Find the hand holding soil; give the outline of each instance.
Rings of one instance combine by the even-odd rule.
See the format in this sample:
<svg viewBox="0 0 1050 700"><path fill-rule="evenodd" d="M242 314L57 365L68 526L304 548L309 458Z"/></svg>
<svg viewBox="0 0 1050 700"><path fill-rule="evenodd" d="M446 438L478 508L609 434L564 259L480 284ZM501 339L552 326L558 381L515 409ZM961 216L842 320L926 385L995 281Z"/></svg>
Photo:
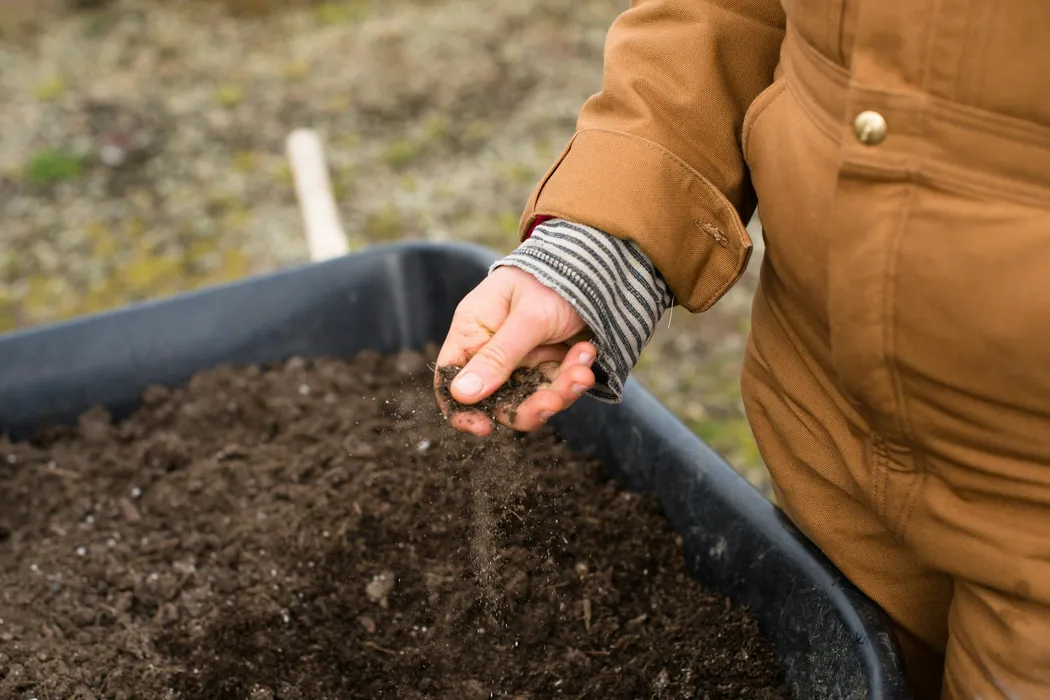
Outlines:
<svg viewBox="0 0 1050 700"><path fill-rule="evenodd" d="M494 420L513 429L525 432L537 430L556 413L568 408L594 385L595 379L591 369L596 353L595 346L583 339L589 332L581 317L562 297L522 270L503 267L496 270L460 302L438 359L435 374L435 390L440 408L455 429L483 436L492 432Z"/></svg>

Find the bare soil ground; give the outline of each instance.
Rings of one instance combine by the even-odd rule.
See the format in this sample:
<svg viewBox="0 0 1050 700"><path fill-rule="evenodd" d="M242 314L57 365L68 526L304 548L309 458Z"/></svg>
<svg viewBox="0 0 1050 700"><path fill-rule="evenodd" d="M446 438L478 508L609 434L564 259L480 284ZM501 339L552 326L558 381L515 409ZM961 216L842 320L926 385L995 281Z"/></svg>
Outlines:
<svg viewBox="0 0 1050 700"><path fill-rule="evenodd" d="M292 127L315 127L323 136L345 225L355 247L402 239L469 240L506 252L514 246L518 215L531 188L570 137L581 102L600 87L604 33L625 4L619 0L491 0L482 7L468 0L354 0L323 2L111 0L107 2L0 0L0 328L23 327L303 262L307 257L283 142ZM737 378L754 278L752 273L715 309L697 318L674 311L647 350L635 376L767 494L768 480L739 404Z"/></svg>
<svg viewBox="0 0 1050 700"><path fill-rule="evenodd" d="M209 369L176 390L149 388L136 414L116 425L98 408L83 413L77 426L48 431L32 441L0 446L0 699L319 700L340 699L540 700L544 698L782 700L790 698L770 647L747 612L689 580L681 545L653 497L622 491L599 462L577 455L548 429L524 436L501 428L485 441L453 431L432 402L434 350L384 357L368 351L355 357Z"/></svg>

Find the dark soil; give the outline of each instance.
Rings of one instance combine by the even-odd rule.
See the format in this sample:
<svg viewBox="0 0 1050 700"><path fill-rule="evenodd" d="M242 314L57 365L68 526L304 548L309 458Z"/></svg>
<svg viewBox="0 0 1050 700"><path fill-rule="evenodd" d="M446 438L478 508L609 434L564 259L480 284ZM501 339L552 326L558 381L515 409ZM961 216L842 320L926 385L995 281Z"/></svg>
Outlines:
<svg viewBox="0 0 1050 700"><path fill-rule="evenodd" d="M367 353L352 360L293 360L276 367L220 368L199 374L180 390L149 389L139 412L115 426L103 410L88 411L74 428L51 429L31 443L0 443L0 698L207 698L244 700L346 698L745 698L770 700L788 698L768 650L746 613L695 586L683 571L682 547L650 498L623 492L605 478L599 464L575 455L548 430L524 436L502 429L486 440L455 432L439 417L426 357L413 353L387 359Z"/></svg>
<svg viewBox="0 0 1050 700"><path fill-rule="evenodd" d="M464 404L454 399L451 393L451 383L463 368L454 364L437 368L438 380L436 388L443 402L447 402L449 416L466 412L480 412L494 421L498 421L500 413L505 413L513 425L519 405L538 389L548 384L548 380L541 369L524 367L514 370L508 380L492 394L484 399L473 404Z"/></svg>

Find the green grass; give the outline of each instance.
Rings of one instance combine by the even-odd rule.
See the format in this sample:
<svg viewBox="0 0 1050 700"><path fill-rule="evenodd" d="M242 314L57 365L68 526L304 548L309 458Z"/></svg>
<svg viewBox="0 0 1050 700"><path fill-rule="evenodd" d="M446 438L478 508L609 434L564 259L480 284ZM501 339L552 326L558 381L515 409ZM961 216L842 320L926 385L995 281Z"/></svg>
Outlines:
<svg viewBox="0 0 1050 700"><path fill-rule="evenodd" d="M68 87L65 81L61 77L53 76L38 84L34 91L35 97L40 101L54 101L66 94Z"/></svg>
<svg viewBox="0 0 1050 700"><path fill-rule="evenodd" d="M27 165L25 173L27 180L36 184L49 184L76 179L84 172L85 162L83 158L64 149L59 148L40 151L33 156Z"/></svg>
<svg viewBox="0 0 1050 700"><path fill-rule="evenodd" d="M238 105L244 100L244 93L243 88L238 85L232 84L226 84L218 87L215 92L214 97L217 103L224 107L230 108Z"/></svg>
<svg viewBox="0 0 1050 700"><path fill-rule="evenodd" d="M405 221L400 211L392 204L387 203L384 208L368 217L364 225L363 234L371 242L386 242L401 239L405 234Z"/></svg>
<svg viewBox="0 0 1050 700"><path fill-rule="evenodd" d="M422 145L415 140L406 138L394 142L387 149L384 155L384 159L390 167L398 168L402 168L410 164L419 158L423 150Z"/></svg>
<svg viewBox="0 0 1050 700"><path fill-rule="evenodd" d="M346 24L360 21L368 17L373 11L371 0L345 0L341 2L327 2L319 4L315 10L315 15L318 22L324 25L335 25Z"/></svg>

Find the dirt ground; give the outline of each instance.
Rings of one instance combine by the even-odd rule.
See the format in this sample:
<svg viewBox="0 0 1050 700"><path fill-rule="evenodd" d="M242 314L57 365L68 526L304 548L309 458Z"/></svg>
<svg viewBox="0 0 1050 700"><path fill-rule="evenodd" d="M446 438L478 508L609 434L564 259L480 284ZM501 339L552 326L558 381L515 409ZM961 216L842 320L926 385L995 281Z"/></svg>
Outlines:
<svg viewBox="0 0 1050 700"><path fill-rule="evenodd" d="M142 409L116 426L101 409L85 412L76 427L55 429L29 443L0 442L0 700L33 698L219 700L434 699L463 700L547 698L789 700L772 652L745 611L701 589L685 574L682 547L652 498L620 491L594 460L579 457L548 430L522 437L503 429L485 441L451 430L434 405L431 366L437 349L428 357L416 352L383 358L367 352L351 360L289 361L269 367L221 367L199 374L181 389L147 389Z"/></svg>
<svg viewBox="0 0 1050 700"><path fill-rule="evenodd" d="M23 327L302 262L307 257L283 142L292 127L313 127L322 134L345 226L355 247L414 238L473 241L505 252L513 247L519 213L531 188L571 135L579 105L600 86L604 33L625 4L622 0L489 0L482 11L471 0L407 0L275 3L264 0L156 0L64 1L0 0L0 121L0 330ZM752 273L714 310L697 318L679 310L666 319L635 374L669 407L768 494L768 479L740 407L737 379L754 278ZM27 21L36 18L36 31L13 31Z"/></svg>

